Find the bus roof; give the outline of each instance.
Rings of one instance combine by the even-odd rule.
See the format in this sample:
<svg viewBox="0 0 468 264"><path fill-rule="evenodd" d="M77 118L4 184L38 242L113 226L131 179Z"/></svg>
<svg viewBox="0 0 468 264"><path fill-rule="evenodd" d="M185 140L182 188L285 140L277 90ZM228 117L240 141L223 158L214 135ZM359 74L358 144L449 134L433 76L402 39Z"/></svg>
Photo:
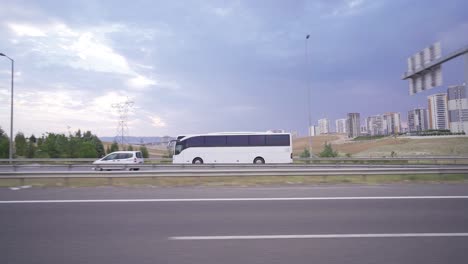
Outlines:
<svg viewBox="0 0 468 264"><path fill-rule="evenodd" d="M177 139L178 140L184 140L192 137L199 136L213 136L220 135L218 136L227 135L264 135L281 134L285 135L283 134L291 135L291 133L285 132L277 133L279 132L266 131L268 132L220 132L201 134L194 134L182 136L178 136Z"/></svg>

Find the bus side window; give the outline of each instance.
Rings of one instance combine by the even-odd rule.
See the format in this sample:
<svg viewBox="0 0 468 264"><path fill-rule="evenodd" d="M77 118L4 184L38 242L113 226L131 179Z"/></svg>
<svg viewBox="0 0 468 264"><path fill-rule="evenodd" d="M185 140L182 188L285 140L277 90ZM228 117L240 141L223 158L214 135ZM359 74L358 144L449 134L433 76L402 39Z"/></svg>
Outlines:
<svg viewBox="0 0 468 264"><path fill-rule="evenodd" d="M266 138L266 145L269 146L289 146L290 144L290 139L289 135L267 135Z"/></svg>
<svg viewBox="0 0 468 264"><path fill-rule="evenodd" d="M205 145L204 141L204 137L202 136L199 136L195 137L187 139L186 144L186 146L187 148L192 147L202 147Z"/></svg>
<svg viewBox="0 0 468 264"><path fill-rule="evenodd" d="M228 136L227 137L227 146L232 146L230 147L239 146L243 147L245 146L249 146L249 136L245 135L230 135Z"/></svg>
<svg viewBox="0 0 468 264"><path fill-rule="evenodd" d="M263 135L253 135L249 136L249 146L265 146L265 136Z"/></svg>
<svg viewBox="0 0 468 264"><path fill-rule="evenodd" d="M216 147L222 147L226 146L226 136L206 136L205 139L205 146Z"/></svg>

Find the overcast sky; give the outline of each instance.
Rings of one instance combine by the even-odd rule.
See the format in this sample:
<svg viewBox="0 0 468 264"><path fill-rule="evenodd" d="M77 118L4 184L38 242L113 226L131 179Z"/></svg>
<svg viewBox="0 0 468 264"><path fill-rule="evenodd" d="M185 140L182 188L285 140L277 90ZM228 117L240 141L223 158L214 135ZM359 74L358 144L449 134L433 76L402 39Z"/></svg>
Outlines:
<svg viewBox="0 0 468 264"><path fill-rule="evenodd" d="M468 2L464 0L411 0L233 1L84 1L18 1L2 0L0 12L0 51L16 60L14 130L37 135L47 132L67 132L79 129L92 131L100 136L115 136L118 116L112 106L129 98L134 102L134 110L129 116L130 136L156 136L225 131L265 131L271 129L295 130L304 136L307 128L307 86L311 89L311 110L313 122L324 117L330 118L334 131L334 120L345 117L347 112L360 112L361 118L390 111L401 112L404 122L408 109L426 105L428 95L446 90L447 86L463 82L463 60L459 58L443 66L444 86L413 96L408 96L408 83L400 79L407 66L405 58L439 40L444 54L468 44ZM0 127L9 132L10 63L0 56ZM306 34L311 36L308 43L310 64L306 63Z"/></svg>

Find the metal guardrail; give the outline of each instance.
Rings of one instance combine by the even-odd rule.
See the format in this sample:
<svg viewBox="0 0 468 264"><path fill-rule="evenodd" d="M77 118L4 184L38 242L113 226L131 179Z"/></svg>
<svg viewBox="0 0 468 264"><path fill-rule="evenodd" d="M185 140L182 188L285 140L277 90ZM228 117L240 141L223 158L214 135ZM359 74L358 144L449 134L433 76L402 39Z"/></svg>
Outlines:
<svg viewBox="0 0 468 264"><path fill-rule="evenodd" d="M467 166L468 164L432 164L428 165L416 164L346 164L339 163L329 164L315 164L296 163L292 164L199 164L195 165L191 164L150 164L128 165L108 165L76 164L61 165L57 164L42 164L8 165L0 165L0 172L26 172L34 169L36 172L45 171L58 171L67 172L74 171L91 172L95 167L98 171L101 166L105 170L128 170L131 168L137 168L143 170L204 170L229 169L233 170L240 169L298 169L335 168L344 168L346 167L359 168L425 168L434 167L439 168L445 166Z"/></svg>
<svg viewBox="0 0 468 264"><path fill-rule="evenodd" d="M26 179L46 179L61 178L67 181L71 178L102 178L111 181L115 178L147 178L170 177L235 177L258 176L344 176L391 175L405 175L428 174L436 174L440 175L451 174L464 174L468 175L468 166L458 166L454 167L426 168L341 168L312 169L310 168L290 169L265 169L261 168L253 169L219 169L213 170L201 169L179 170L162 170L146 171L128 172L124 171L100 172L0 172L0 179L19 179L23 184Z"/></svg>

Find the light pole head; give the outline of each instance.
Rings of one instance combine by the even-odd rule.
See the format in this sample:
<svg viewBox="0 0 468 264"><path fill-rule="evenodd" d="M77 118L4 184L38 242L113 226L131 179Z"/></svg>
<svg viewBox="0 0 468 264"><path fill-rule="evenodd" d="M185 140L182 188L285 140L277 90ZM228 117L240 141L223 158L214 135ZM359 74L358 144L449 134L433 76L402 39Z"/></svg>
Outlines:
<svg viewBox="0 0 468 264"><path fill-rule="evenodd" d="M0 56L7 56L5 54L1 53L0 52Z"/></svg>

